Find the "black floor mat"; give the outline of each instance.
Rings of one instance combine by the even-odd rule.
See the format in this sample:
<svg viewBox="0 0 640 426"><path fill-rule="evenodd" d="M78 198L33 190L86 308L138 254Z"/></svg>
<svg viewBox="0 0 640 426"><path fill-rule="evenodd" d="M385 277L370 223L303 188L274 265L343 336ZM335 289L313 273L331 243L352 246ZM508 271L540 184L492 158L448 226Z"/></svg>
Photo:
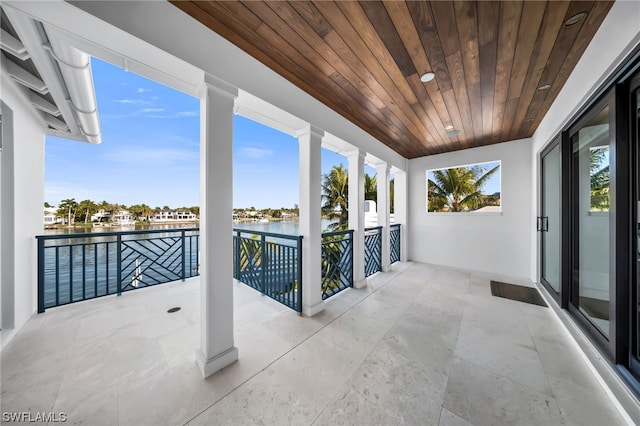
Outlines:
<svg viewBox="0 0 640 426"><path fill-rule="evenodd" d="M517 285L494 281L491 281L491 292L493 296L505 298L546 307L548 306L540 294L537 289L529 287Z"/></svg>

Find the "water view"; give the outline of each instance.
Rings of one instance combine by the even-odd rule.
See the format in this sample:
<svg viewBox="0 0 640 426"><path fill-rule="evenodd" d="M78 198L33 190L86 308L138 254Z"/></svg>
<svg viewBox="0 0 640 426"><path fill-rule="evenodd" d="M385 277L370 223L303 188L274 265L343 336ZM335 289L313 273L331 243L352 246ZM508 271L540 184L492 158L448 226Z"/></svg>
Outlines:
<svg viewBox="0 0 640 426"><path fill-rule="evenodd" d="M43 235L59 235L70 234L93 233L116 232L123 232L135 230L159 230L163 229L170 230L186 228L198 228L198 223L169 223L155 224L139 223L134 226L108 227L75 227L69 228L65 227L53 229L47 229L43 231ZM268 222L238 222L233 224L234 228L252 231L265 232L289 235L299 235L299 221L270 221ZM321 223L323 232L327 232L329 225L334 221L327 219L322 219Z"/></svg>

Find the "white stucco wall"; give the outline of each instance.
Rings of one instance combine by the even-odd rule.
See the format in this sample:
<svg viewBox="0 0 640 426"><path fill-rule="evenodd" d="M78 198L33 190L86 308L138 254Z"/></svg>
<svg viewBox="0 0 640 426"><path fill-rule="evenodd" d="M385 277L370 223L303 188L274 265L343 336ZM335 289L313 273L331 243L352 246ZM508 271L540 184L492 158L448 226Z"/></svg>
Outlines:
<svg viewBox="0 0 640 426"><path fill-rule="evenodd" d="M640 1L616 1L605 19L546 115L532 137L531 149L533 154L531 158L532 163L531 167L535 175L531 182L531 190L535 203L531 212L531 220L535 220L540 207L537 199L539 175L539 153L562 129L588 99L603 83L640 41ZM538 237L534 227L532 228L530 240L532 245L531 250L531 279L535 281L539 280L538 261L539 254Z"/></svg>
<svg viewBox="0 0 640 426"><path fill-rule="evenodd" d="M409 220L410 238L408 242L409 259L416 261L521 277L529 277L531 237L530 228L534 226L530 214L532 203L530 192L532 174L530 140L525 139L505 143L409 160ZM501 160L501 192L502 214L462 213L426 213L426 170L436 169Z"/></svg>
<svg viewBox="0 0 640 426"><path fill-rule="evenodd" d="M2 283L2 285L14 285L13 301L2 300L4 304L13 303L14 313L13 328L2 329L2 348L34 313L37 308L37 278L36 241L34 237L43 231L42 223L44 191L44 152L45 128L21 88L14 83L3 70L1 74L1 86L0 98L13 112L13 128L14 204L2 203L2 217L10 216L13 211L13 224L14 240L10 247L2 244L3 274L9 266L5 260L10 258L14 271L14 283ZM3 186L7 183L3 178ZM5 144L12 142L4 140Z"/></svg>

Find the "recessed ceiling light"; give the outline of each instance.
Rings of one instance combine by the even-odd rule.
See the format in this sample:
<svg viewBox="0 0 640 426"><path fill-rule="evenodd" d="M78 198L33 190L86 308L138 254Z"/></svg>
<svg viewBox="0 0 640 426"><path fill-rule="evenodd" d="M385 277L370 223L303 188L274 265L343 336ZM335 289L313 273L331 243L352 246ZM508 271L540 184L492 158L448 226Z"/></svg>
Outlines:
<svg viewBox="0 0 640 426"><path fill-rule="evenodd" d="M564 26L570 26L575 24L579 22L585 18L587 14L586 12L581 12L569 18L565 21Z"/></svg>
<svg viewBox="0 0 640 426"><path fill-rule="evenodd" d="M454 126L452 125L447 125L446 127L445 125L445 130L449 131L454 129Z"/></svg>
<svg viewBox="0 0 640 426"><path fill-rule="evenodd" d="M460 134L460 131L458 130L452 130L450 131L449 131L445 134L449 137L454 137Z"/></svg>
<svg viewBox="0 0 640 426"><path fill-rule="evenodd" d="M424 82L428 82L434 79L435 77L435 73L431 72L427 72L421 76L421 81Z"/></svg>
<svg viewBox="0 0 640 426"><path fill-rule="evenodd" d="M550 84L547 84L543 85L537 88L537 91L541 91L548 90L551 86Z"/></svg>

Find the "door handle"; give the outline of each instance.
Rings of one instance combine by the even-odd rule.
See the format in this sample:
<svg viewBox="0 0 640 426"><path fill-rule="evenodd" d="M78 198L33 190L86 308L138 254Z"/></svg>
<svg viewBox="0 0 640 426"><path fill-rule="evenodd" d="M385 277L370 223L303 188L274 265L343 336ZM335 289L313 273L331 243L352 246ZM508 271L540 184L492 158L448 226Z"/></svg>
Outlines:
<svg viewBox="0 0 640 426"><path fill-rule="evenodd" d="M548 232L549 228L549 218L547 217L543 217L542 224L542 231L544 232Z"/></svg>
<svg viewBox="0 0 640 426"><path fill-rule="evenodd" d="M542 217L537 217L536 220L537 218L536 228L537 232L538 232L542 231Z"/></svg>

